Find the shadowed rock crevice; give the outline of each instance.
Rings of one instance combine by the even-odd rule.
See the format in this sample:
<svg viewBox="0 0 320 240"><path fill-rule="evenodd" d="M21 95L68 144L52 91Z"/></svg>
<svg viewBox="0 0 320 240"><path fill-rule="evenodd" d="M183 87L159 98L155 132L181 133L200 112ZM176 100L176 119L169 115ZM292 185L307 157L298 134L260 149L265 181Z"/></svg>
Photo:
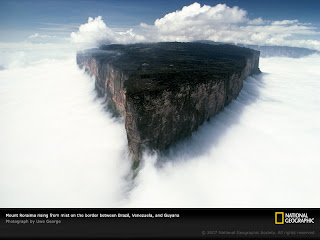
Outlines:
<svg viewBox="0 0 320 240"><path fill-rule="evenodd" d="M86 69L90 74L95 76L95 85L99 96L105 96L108 104L113 110L124 116L129 149L135 162L139 162L143 149L162 151L167 149L173 144L191 135L202 123L218 113L233 100L237 97L243 86L243 81L247 76L260 73L259 66L259 52L251 49L228 45L213 45L201 43L174 43L135 44L127 45L108 45L102 46L98 49L89 50L77 54L77 62L79 66Z"/></svg>

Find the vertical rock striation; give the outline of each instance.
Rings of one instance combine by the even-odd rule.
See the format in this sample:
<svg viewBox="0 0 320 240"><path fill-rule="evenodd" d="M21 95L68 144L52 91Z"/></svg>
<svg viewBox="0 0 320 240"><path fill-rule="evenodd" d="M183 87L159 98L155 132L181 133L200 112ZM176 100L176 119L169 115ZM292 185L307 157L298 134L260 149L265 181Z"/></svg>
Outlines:
<svg viewBox="0 0 320 240"><path fill-rule="evenodd" d="M124 116L129 148L134 160L139 162L143 149L163 151L174 143L191 135L202 123L218 113L228 104L237 97L242 88L243 81L247 76L260 73L259 66L259 51L228 45L213 45L201 43L155 43L153 44L113 45L103 46L95 50L90 50L77 54L77 62L79 66L95 76L95 86L99 96L106 96L107 103L114 111Z"/></svg>

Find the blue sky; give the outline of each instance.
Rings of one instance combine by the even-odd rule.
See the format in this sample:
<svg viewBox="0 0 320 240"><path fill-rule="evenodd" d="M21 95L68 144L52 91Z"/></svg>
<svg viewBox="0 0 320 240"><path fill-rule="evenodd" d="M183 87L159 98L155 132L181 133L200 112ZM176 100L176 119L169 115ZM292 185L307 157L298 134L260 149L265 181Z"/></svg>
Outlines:
<svg viewBox="0 0 320 240"><path fill-rule="evenodd" d="M25 0L0 0L0 26L1 30L20 31L33 30L38 31L42 28L49 28L50 24L69 24L78 25L86 22L89 16L94 17L101 15L109 27L131 27L140 23L144 22L149 24L153 23L155 19L163 17L167 13L180 9L184 6L189 5L196 2L213 6L219 3L224 3L231 7L238 6L243 9L247 10L250 18L256 18L261 17L267 20L298 19L303 22L312 23L319 28L320 22L319 12L320 6L320 1L303 1L283 0L279 1L271 0L266 1L248 0L229 0L225 1L209 0L199 0L201 1L187 0L121 0L52 0L48 1L44 0L35 0L31 1Z"/></svg>
<svg viewBox="0 0 320 240"><path fill-rule="evenodd" d="M101 16L107 26L115 30L125 30L131 28L135 29L142 22L152 25L156 19L161 18L166 14L178 10L195 2L212 6L220 3L224 3L230 7L237 6L241 9L246 10L248 18L253 19L261 17L264 20L276 21L277 20L292 20L297 19L302 23L311 23L310 26L314 27L317 32L320 28L320 19L319 15L320 1L316 0L304 1L283 0L279 1L271 0L266 1L246 0L227 0L223 1L211 0L201 0L197 1L191 0L106 0L52 0L48 1L40 0L0 0L0 41L5 42L16 42L25 40L29 36L36 33L44 35L52 35L60 37L68 37L72 31L77 31L79 26L87 22L89 17L93 17ZM313 34L312 39L320 40L319 34ZM310 35L304 38L310 39ZM297 36L298 40L302 36Z"/></svg>

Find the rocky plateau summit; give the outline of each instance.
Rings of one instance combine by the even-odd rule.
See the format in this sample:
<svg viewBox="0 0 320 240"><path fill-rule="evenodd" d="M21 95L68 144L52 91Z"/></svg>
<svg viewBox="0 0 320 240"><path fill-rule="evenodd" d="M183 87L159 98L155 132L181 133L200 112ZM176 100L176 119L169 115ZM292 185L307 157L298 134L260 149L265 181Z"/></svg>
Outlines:
<svg viewBox="0 0 320 240"><path fill-rule="evenodd" d="M160 43L150 43L122 45L117 44L109 45L103 45L97 49L91 49L77 53L77 63L80 68L84 68L89 74L95 76L95 87L99 97L105 97L108 104L115 113L121 114L124 118L129 150L132 156L134 165L138 165L141 159L143 149L150 150L163 151L167 149L173 144L191 135L204 121L208 120L219 112L234 99L237 97L242 88L244 79L251 75L260 73L259 66L259 58L260 52L252 49L225 44L217 45L198 43L164 42Z"/></svg>

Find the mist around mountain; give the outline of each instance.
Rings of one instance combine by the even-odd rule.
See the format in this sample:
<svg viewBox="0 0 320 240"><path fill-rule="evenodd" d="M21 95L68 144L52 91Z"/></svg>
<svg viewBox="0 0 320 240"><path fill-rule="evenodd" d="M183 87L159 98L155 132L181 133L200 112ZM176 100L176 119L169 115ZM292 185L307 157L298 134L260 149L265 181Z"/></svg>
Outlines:
<svg viewBox="0 0 320 240"><path fill-rule="evenodd" d="M269 46L249 45L241 44L237 46L241 46L246 47L256 50L260 51L260 56L263 57L282 57L299 58L311 55L312 54L319 54L319 51L313 50L306 48L291 47L285 46Z"/></svg>
<svg viewBox="0 0 320 240"><path fill-rule="evenodd" d="M316 50L312 50L307 48L294 47L284 46L270 46L266 45L262 46L263 45L244 44L240 44L226 43L232 45L236 45L242 47L250 48L255 50L260 51L260 57L267 57L265 58L272 57L284 57L295 58L299 58L311 55L312 54L319 54L320 52ZM200 40L194 42L200 42L209 44L218 45L227 44L223 42L216 42L209 40Z"/></svg>

